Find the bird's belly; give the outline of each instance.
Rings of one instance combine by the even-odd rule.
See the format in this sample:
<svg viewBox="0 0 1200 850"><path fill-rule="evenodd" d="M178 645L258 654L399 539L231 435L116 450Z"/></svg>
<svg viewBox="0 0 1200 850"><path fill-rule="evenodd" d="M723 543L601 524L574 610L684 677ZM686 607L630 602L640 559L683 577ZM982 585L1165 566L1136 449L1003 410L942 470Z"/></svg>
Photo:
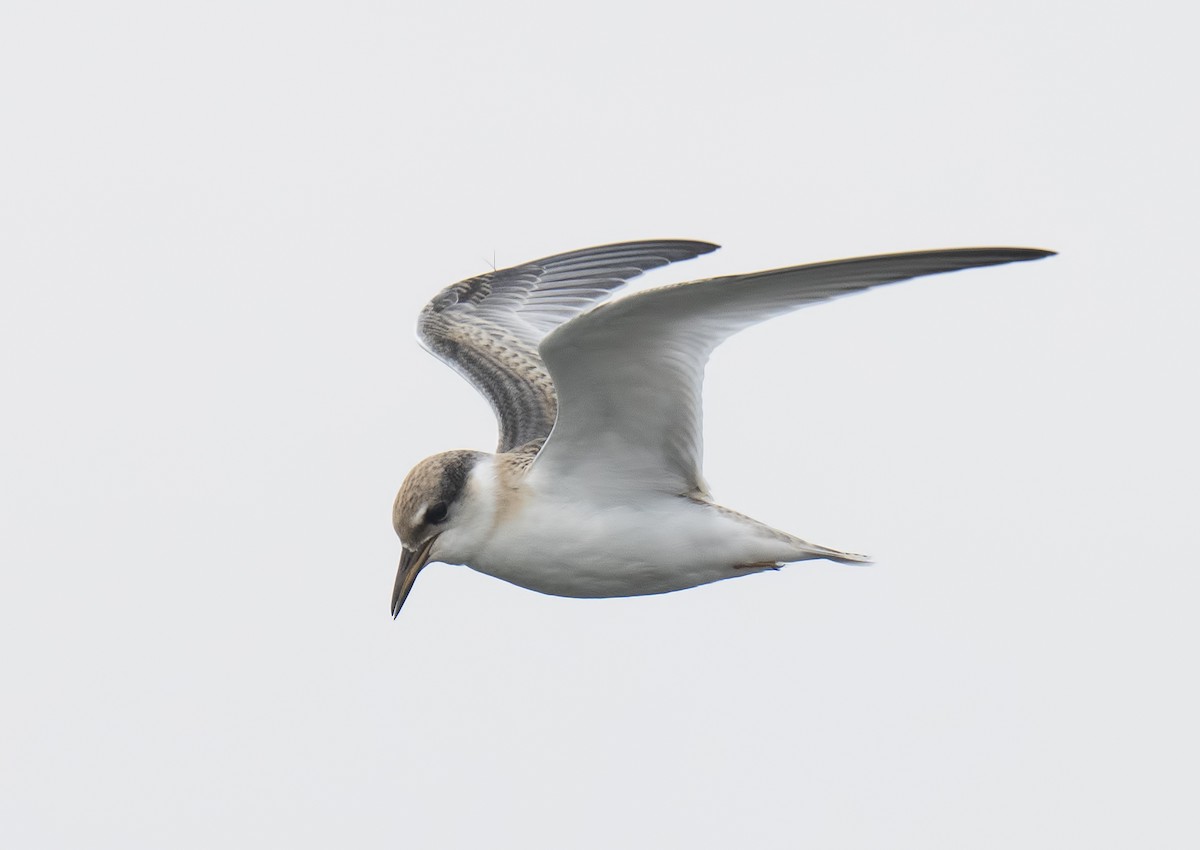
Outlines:
<svg viewBox="0 0 1200 850"><path fill-rule="evenodd" d="M485 545L463 561L475 570L541 593L573 597L616 597L666 593L758 571L764 568L743 566L783 558L778 541L765 540L757 530L682 498L664 497L661 502L635 508L624 506L576 508L570 505L557 510L526 511L496 526Z"/></svg>

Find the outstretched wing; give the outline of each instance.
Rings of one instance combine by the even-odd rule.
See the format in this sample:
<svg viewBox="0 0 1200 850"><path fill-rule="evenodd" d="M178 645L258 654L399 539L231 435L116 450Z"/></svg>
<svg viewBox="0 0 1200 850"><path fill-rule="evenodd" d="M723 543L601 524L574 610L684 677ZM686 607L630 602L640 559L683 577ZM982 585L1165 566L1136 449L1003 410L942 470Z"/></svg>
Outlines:
<svg viewBox="0 0 1200 850"><path fill-rule="evenodd" d="M1054 252L1020 248L967 248L864 257L698 281L650 290L601 306L559 327L544 340L540 350L558 391L560 408L557 423L530 471L530 478L579 483L593 493L609 485L616 492L643 489L679 494L706 495L701 473L701 393L705 363L715 347L734 333L760 321L812 304L882 285L925 275L1041 258Z"/></svg>
<svg viewBox="0 0 1200 850"><path fill-rule="evenodd" d="M468 380L488 399L498 417L500 433L498 451L507 451L549 434L557 416L557 393L537 347L554 328L594 306L644 271L713 251L719 246L699 241L657 240L614 244L560 254L471 278L445 288L424 307L418 322L418 337L428 350Z"/></svg>

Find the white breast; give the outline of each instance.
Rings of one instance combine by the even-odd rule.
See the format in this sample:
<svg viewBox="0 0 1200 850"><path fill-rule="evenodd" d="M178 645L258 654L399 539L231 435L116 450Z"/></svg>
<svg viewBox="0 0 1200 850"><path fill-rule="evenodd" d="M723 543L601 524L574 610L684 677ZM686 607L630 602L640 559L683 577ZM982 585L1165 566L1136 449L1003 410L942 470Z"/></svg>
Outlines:
<svg viewBox="0 0 1200 850"><path fill-rule="evenodd" d="M734 565L796 560L796 547L759 526L682 497L639 493L633 503L616 499L585 501L577 497L562 498L524 486L512 493L499 486L494 470L479 470L472 478L474 505L471 526L448 533L435 551L438 560L465 564L476 570L532 590L554 595L577 597L631 596L667 592L753 572L758 569L734 569Z"/></svg>

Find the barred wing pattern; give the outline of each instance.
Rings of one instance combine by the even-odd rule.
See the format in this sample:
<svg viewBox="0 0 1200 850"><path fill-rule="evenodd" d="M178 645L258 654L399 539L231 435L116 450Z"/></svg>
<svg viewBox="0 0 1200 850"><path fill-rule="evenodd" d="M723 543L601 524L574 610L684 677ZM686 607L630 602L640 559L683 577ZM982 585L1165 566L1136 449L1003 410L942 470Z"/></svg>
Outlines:
<svg viewBox="0 0 1200 850"><path fill-rule="evenodd" d="M472 383L488 400L497 416L500 434L497 452L505 452L547 436L555 423L558 407L555 387L538 350L542 340L558 326L588 310L645 271L713 251L717 246L703 241L655 240L614 244L560 254L464 280L441 291L423 310L418 320L418 337L428 350Z"/></svg>

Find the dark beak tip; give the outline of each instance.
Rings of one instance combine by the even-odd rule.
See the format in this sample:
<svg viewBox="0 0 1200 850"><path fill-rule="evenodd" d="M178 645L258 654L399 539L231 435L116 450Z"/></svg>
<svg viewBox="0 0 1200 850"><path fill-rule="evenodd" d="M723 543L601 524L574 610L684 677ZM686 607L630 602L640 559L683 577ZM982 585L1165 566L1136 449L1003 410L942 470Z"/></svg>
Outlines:
<svg viewBox="0 0 1200 850"><path fill-rule="evenodd" d="M391 611L393 619L397 618L412 587L417 575L427 563L435 538L431 538L417 550L403 548L396 577L392 598Z"/></svg>

